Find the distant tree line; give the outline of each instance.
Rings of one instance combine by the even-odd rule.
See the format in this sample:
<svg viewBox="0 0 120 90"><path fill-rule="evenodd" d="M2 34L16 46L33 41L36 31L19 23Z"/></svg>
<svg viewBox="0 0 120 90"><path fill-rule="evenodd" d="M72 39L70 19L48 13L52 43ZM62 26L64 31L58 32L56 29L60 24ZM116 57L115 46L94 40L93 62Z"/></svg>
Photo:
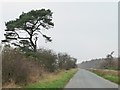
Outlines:
<svg viewBox="0 0 120 90"><path fill-rule="evenodd" d="M93 59L89 61L84 61L80 64L78 66L82 68L87 68L87 69L91 68L100 69L107 69L120 70L119 64L120 66L120 61L119 57L116 57L116 58L112 56L114 52L113 50L111 53L106 55L106 58L103 58Z"/></svg>

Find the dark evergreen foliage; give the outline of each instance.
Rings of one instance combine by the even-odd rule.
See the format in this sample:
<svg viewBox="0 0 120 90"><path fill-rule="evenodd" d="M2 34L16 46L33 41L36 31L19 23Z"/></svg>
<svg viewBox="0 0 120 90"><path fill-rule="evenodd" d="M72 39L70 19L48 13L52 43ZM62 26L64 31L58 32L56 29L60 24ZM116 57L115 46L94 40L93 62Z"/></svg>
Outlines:
<svg viewBox="0 0 120 90"><path fill-rule="evenodd" d="M28 49L31 49L36 52L37 48L37 44L38 36L40 33L47 41L51 42L52 41L51 37L47 37L49 36L43 34L41 31L43 29L49 29L53 27L54 25L54 23L52 21L52 16L53 12L52 14L51 10L47 9L49 10L42 9L40 10L33 10L27 13L25 13L23 12L16 20L12 20L8 22L5 23L6 27L6 31L5 29L6 33L4 34L5 36L5 40L2 40L2 42L7 42L19 47L23 49L24 47L28 47ZM28 35L26 37L22 36L21 36L20 32L24 32L24 33Z"/></svg>

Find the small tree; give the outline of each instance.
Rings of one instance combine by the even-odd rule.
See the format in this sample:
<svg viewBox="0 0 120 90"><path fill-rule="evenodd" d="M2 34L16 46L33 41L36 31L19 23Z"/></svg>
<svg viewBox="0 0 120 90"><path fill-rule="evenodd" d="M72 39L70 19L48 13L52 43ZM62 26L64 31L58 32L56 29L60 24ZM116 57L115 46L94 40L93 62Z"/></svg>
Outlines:
<svg viewBox="0 0 120 90"><path fill-rule="evenodd" d="M66 70L73 68L77 67L76 66L77 59L72 57L69 55L65 53L58 53L58 65L60 69L68 69Z"/></svg>
<svg viewBox="0 0 120 90"><path fill-rule="evenodd" d="M103 63L104 68L111 68L113 65L113 56L112 56L114 52L113 50L110 54L107 54L105 61Z"/></svg>
<svg viewBox="0 0 120 90"><path fill-rule="evenodd" d="M112 60L113 58L113 56L112 56L114 52L113 50L111 53L106 56L106 57L108 60Z"/></svg>
<svg viewBox="0 0 120 90"><path fill-rule="evenodd" d="M54 14L50 11L52 10L47 9L49 10L42 9L40 10L33 10L27 13L25 13L23 12L16 20L12 20L8 22L5 23L6 27L6 33L4 34L5 36L5 40L2 40L2 42L7 42L19 47L22 48L28 47L29 48L36 52L37 48L37 43L39 32L47 41L52 42L51 37L49 37L41 32L42 29L49 29L53 27L54 25L54 23L52 21L52 14ZM22 33L24 34L21 34Z"/></svg>

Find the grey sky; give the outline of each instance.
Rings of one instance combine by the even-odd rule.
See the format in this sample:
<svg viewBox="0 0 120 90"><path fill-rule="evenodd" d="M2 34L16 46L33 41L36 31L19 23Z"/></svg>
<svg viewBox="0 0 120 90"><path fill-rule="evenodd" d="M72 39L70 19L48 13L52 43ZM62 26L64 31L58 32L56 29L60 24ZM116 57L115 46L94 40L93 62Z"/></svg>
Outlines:
<svg viewBox="0 0 120 90"><path fill-rule="evenodd" d="M44 47L52 49L57 52L66 52L72 56L76 57L78 60L78 62L91 59L104 57L109 53L112 51L116 51L115 52L114 56L117 56L118 52L118 9L117 2L57 2L44 2L46 3L39 2L23 3L19 3L15 2L17 3L2 3L2 17L0 39L3 39L3 33L5 26L4 27L4 22L18 18L19 15L23 12L27 12L33 9L39 9L43 8L50 9L53 13L53 21L55 25L54 28L51 29L47 31L42 31L53 38L53 42L51 43L45 43L44 39L41 35L38 42L39 46L40 47Z"/></svg>

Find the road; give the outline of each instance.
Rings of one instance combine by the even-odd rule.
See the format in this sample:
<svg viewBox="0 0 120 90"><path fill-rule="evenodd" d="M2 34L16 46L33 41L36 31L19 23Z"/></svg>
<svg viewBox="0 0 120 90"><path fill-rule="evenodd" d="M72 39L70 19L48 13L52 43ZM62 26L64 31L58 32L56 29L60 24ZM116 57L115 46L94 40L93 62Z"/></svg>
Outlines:
<svg viewBox="0 0 120 90"><path fill-rule="evenodd" d="M118 88L118 85L107 80L102 78L103 77L100 77L93 73L83 69L79 69L78 71L68 83L65 87L66 88Z"/></svg>

